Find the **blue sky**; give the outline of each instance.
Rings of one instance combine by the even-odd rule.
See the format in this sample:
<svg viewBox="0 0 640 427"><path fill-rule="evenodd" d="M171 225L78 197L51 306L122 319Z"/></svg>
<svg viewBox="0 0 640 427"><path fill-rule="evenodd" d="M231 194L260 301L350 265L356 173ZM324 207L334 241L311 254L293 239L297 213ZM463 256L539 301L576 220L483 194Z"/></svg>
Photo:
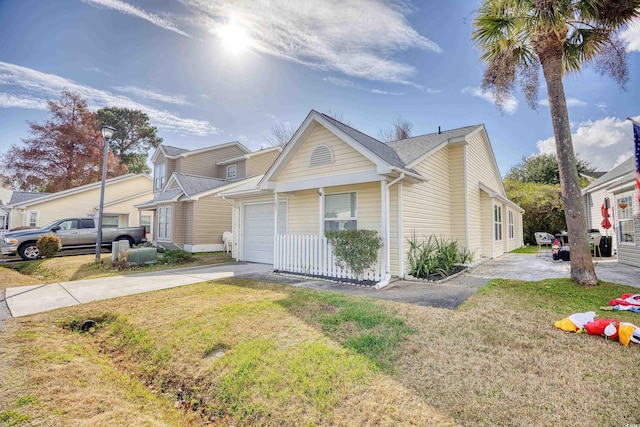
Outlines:
<svg viewBox="0 0 640 427"><path fill-rule="evenodd" d="M350 125L374 137L400 116L412 123L414 135L482 123L486 125L502 175L526 155L555 151L545 85L541 85L539 109L531 110L520 94L508 101L502 113L494 106L491 95L479 91L484 67L470 38L477 0L434 1L316 0L242 0L232 1L194 0L0 0L0 154L29 135L28 121L42 122L48 118L46 99L56 99L64 88L81 93L93 109L113 105L145 110L165 144L194 149L236 140L255 150L263 146L273 124L281 122L298 126L311 109L341 115ZM622 34L629 52L630 83L623 93L612 80L585 69L581 75L564 78L576 152L599 170L607 170L633 153L632 129L625 117L640 117L640 24Z"/></svg>

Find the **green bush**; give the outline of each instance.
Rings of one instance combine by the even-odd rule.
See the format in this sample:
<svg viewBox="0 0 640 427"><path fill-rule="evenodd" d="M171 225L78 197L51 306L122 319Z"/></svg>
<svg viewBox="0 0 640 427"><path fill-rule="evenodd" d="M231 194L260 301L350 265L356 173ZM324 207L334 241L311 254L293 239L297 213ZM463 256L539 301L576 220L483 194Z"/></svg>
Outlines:
<svg viewBox="0 0 640 427"><path fill-rule="evenodd" d="M431 235L428 239L421 242L417 240L414 233L411 239L408 239L409 245L408 259L410 267L410 274L415 277L425 277L435 274L439 274L444 277L454 270L456 263L467 263L473 261L474 253L466 249L459 248L457 241Z"/></svg>
<svg viewBox="0 0 640 427"><path fill-rule="evenodd" d="M55 256L62 248L61 241L59 237L53 234L44 235L39 237L36 243L39 253L40 257L47 258L51 258Z"/></svg>
<svg viewBox="0 0 640 427"><path fill-rule="evenodd" d="M180 249L175 250L167 250L163 253L163 257L162 259L165 264L173 265L174 264L182 264L187 263L193 260L194 256L190 253Z"/></svg>
<svg viewBox="0 0 640 427"><path fill-rule="evenodd" d="M347 267L355 274L357 278L361 278L364 272L373 266L377 260L378 256L378 252L382 245L382 241L377 232L373 230L332 230L325 231L325 235L333 249L333 252L340 267L343 268Z"/></svg>

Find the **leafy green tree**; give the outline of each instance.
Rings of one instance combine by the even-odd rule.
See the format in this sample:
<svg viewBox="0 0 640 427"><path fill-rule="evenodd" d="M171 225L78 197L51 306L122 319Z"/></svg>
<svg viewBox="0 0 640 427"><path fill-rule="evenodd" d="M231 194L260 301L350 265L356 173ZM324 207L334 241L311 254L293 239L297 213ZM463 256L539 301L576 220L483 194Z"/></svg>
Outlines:
<svg viewBox="0 0 640 427"><path fill-rule="evenodd" d="M135 173L150 173L150 169L146 163L150 148L156 148L162 143L163 139L157 136L157 129L150 125L148 115L138 110L116 107L108 107L97 110L97 115L101 125L108 125L114 127L116 130L113 137L110 141L110 146L116 156L120 158L121 162L127 166L130 172Z"/></svg>
<svg viewBox="0 0 640 427"><path fill-rule="evenodd" d="M484 0L478 11L473 38L482 52L482 59L487 65L483 81L483 89L492 91L498 104L503 103L507 96L513 92L518 80L529 104L536 108L539 72L541 66L546 84L555 139L562 192L562 199L566 214L567 230L571 236L571 279L586 286L598 284L589 248L585 213L572 141L570 124L562 79L565 74L579 72L584 64L595 63L597 72L610 74L623 88L628 80L626 50L617 34L640 15L640 0Z"/></svg>
<svg viewBox="0 0 640 427"><path fill-rule="evenodd" d="M521 162L511 168L505 177L505 179L527 182L558 185L560 181L558 163L556 157L551 154L540 154L523 158ZM577 158L577 168L579 174L591 172L595 171L587 161ZM581 187L588 185L588 181L580 176L580 181Z"/></svg>
<svg viewBox="0 0 640 427"><path fill-rule="evenodd" d="M530 182L522 182L514 180L505 179L504 184L507 197L526 211L523 217L523 230L525 243L536 245L534 234L536 232L547 232L555 234L566 229L565 215L563 206L560 195L560 184L555 185Z"/></svg>

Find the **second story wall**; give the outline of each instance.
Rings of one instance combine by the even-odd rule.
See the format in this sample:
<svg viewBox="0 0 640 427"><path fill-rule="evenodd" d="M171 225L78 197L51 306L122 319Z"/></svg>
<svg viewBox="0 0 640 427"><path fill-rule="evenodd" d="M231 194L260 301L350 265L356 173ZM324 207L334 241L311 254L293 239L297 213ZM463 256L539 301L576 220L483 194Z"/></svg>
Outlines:
<svg viewBox="0 0 640 427"><path fill-rule="evenodd" d="M176 159L176 168L175 172L179 173L210 177L220 177L218 168L226 170L226 166L218 166L215 164L226 159L242 156L246 153L234 144L223 148L210 150L200 153L194 154Z"/></svg>
<svg viewBox="0 0 640 427"><path fill-rule="evenodd" d="M260 175L265 173L273 163L280 153L280 150L265 150L265 152L253 155L246 162L246 176L249 177Z"/></svg>

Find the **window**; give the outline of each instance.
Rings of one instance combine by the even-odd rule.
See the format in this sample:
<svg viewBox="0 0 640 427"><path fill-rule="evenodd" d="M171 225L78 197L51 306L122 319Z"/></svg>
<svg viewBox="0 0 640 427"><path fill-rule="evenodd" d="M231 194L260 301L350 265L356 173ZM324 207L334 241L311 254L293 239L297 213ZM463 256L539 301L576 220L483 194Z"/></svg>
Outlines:
<svg viewBox="0 0 640 427"><path fill-rule="evenodd" d="M357 229L357 192L343 193L326 195L324 199L324 230L352 230Z"/></svg>
<svg viewBox="0 0 640 427"><path fill-rule="evenodd" d="M158 239L166 240L170 240L171 228L171 209L170 205L165 207L158 207Z"/></svg>
<svg viewBox="0 0 640 427"><path fill-rule="evenodd" d="M496 241L501 241L502 239L502 210L501 206L494 205L494 237Z"/></svg>
<svg viewBox="0 0 640 427"><path fill-rule="evenodd" d="M165 185L166 173L166 165L163 163L155 166L154 171L154 190L158 191L163 189L164 185Z"/></svg>
<svg viewBox="0 0 640 427"><path fill-rule="evenodd" d="M104 217L103 215L102 227L105 228L117 228L119 225L119 218L118 216L110 215L105 215Z"/></svg>
<svg viewBox="0 0 640 427"><path fill-rule="evenodd" d="M38 225L39 215L39 211L29 211L28 214L28 226L35 227Z"/></svg>
<svg viewBox="0 0 640 427"><path fill-rule="evenodd" d="M236 178L237 172L237 165L235 164L231 164L233 165L228 165L226 169L226 177L227 179Z"/></svg>
<svg viewBox="0 0 640 427"><path fill-rule="evenodd" d="M150 234L151 226L151 216L149 215L141 215L140 220L140 224L142 227L143 225L145 229L147 234Z"/></svg>
<svg viewBox="0 0 640 427"><path fill-rule="evenodd" d="M94 219L90 218L86 219L81 219L81 223L80 228L85 229L91 229L95 228L95 226Z"/></svg>
<svg viewBox="0 0 640 427"><path fill-rule="evenodd" d="M625 196L617 199L618 219L618 235L620 243L635 243L635 228L633 210L633 196Z"/></svg>
<svg viewBox="0 0 640 427"><path fill-rule="evenodd" d="M324 145L316 146L310 155L309 160L309 166L316 166L329 163L332 163L334 159L332 150L328 146Z"/></svg>
<svg viewBox="0 0 640 427"><path fill-rule="evenodd" d="M513 239L515 235L514 232L514 216L513 211L508 211L509 231L509 238L512 239Z"/></svg>
<svg viewBox="0 0 640 427"><path fill-rule="evenodd" d="M78 229L78 221L76 220L66 220L59 224L60 229L63 230L74 230Z"/></svg>

